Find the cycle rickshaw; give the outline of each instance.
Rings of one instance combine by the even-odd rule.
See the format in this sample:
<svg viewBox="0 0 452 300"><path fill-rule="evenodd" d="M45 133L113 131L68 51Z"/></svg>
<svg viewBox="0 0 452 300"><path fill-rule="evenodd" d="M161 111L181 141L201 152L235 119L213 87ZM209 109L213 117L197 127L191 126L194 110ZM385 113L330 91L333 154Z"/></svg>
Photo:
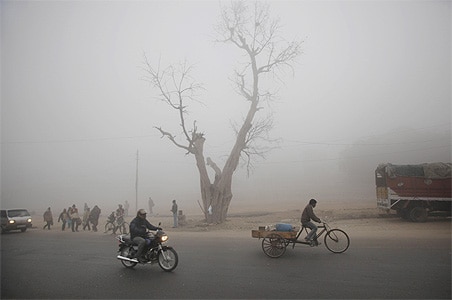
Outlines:
<svg viewBox="0 0 452 300"><path fill-rule="evenodd" d="M301 226L298 232L294 230L288 231L266 230L265 227L259 227L259 230L252 230L252 237L262 239L262 251L268 256L272 258L277 258L281 256L285 253L287 247L291 244L293 249L296 244L301 244L308 245L312 247L319 245L319 240L324 233L325 235L323 241L328 250L334 253L343 253L349 248L350 242L349 236L343 230L336 228L331 229L327 223L323 222L323 225L318 226L318 232L314 240L310 242L298 239L304 231L308 234L308 228Z"/></svg>

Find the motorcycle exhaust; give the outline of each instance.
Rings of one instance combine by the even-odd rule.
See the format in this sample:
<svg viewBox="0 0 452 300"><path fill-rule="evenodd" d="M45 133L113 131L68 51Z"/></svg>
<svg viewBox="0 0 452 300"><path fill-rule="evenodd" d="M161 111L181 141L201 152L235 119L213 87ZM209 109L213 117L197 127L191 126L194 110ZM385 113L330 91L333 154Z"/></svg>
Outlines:
<svg viewBox="0 0 452 300"><path fill-rule="evenodd" d="M138 260L134 258L133 259L129 258L119 255L118 254L117 259L122 260L128 261L131 262L138 263Z"/></svg>

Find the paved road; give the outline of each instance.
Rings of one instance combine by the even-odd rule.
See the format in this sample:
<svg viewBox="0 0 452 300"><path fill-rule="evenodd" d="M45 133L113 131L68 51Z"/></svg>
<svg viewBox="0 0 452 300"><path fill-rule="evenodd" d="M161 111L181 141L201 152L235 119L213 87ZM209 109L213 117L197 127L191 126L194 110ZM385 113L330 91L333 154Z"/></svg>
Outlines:
<svg viewBox="0 0 452 300"><path fill-rule="evenodd" d="M451 252L450 235L432 237L424 236L395 239L396 234L384 237L351 236L352 243L349 250L342 254L331 254L322 244L318 249L300 245L286 251L282 258L272 259L265 256L260 247L260 241L250 237L249 231L238 234L226 233L199 233L169 232L171 245L178 251L180 262L178 268L172 273L163 272L157 265L149 266L138 265L134 270L125 269L115 258L117 244L113 236L89 232L60 232L56 229L49 232L34 228L24 233L10 233L1 235L1 298L50 298L57 299L80 298L108 298L112 299L139 298L345 298L451 298Z"/></svg>

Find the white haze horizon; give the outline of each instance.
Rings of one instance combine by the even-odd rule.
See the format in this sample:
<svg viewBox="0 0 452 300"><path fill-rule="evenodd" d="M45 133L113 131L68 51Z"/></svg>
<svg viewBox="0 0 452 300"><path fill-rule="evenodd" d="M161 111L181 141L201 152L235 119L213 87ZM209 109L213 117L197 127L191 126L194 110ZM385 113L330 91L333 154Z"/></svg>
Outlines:
<svg viewBox="0 0 452 300"><path fill-rule="evenodd" d="M231 124L240 122L247 111L246 103L234 92L230 79L242 55L232 46L215 42L214 26L220 17L220 1L1 1L1 208L23 207L41 214L49 206L55 214L75 203L78 207L99 205L104 216L127 200L134 212L136 197L139 207L147 208L147 199L153 197L156 213L169 214L172 199L176 199L180 208L188 213L200 213L199 175L193 158L160 136L154 125L180 136L177 116L157 99L158 94L144 79L144 55L155 65L186 61L195 66L193 76L206 87L199 100L188 108L190 123L196 120L198 129L206 135L205 157L212 157L221 168L233 145L234 133ZM282 209L301 208L312 198L327 202L369 202L375 199L374 171L379 163L410 164L451 161L451 3L447 1L268 1L271 15L280 19L283 38L303 40L303 52L292 69L273 82L278 91L277 99L263 109L263 115L272 112L276 123L270 136L281 141L265 160L257 160L249 177L243 167L234 175L231 211L254 208L260 210L277 205ZM138 194L135 186L138 177Z"/></svg>

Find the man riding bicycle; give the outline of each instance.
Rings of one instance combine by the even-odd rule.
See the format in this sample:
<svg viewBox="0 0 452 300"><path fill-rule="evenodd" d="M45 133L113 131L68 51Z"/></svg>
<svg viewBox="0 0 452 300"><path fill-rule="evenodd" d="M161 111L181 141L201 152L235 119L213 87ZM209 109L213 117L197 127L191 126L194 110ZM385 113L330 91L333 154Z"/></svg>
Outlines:
<svg viewBox="0 0 452 300"><path fill-rule="evenodd" d="M119 203L118 208L116 211L116 218L117 226L115 226L114 234L118 228L122 227L122 231L124 232L126 231L125 224L124 215L125 217L125 211L121 204L120 205Z"/></svg>
<svg viewBox="0 0 452 300"><path fill-rule="evenodd" d="M315 234L316 234L318 228L311 220L311 219L317 223L321 223L321 220L315 214L313 210L313 208L315 208L317 202L315 199L311 199L308 204L303 211L301 217L301 222L303 226L311 229L311 230L307 235L305 239L307 242L311 242L315 241L316 243L316 238Z"/></svg>

